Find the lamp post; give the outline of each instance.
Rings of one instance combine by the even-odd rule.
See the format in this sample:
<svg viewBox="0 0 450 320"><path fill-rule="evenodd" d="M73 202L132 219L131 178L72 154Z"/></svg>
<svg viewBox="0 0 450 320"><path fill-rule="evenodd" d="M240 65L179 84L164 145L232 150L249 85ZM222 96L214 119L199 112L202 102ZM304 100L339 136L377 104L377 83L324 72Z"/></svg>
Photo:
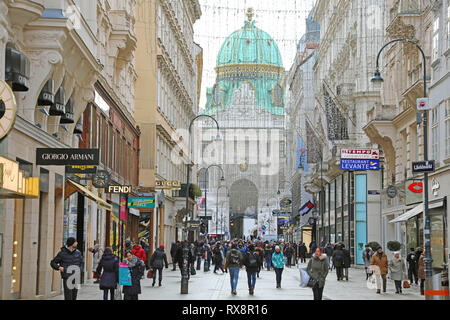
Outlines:
<svg viewBox="0 0 450 320"><path fill-rule="evenodd" d="M181 289L180 294L188 294L188 270L187 265L189 248L188 250L188 236L187 221L189 214L189 202L190 180L190 172L191 152L190 147L191 149L192 131L192 126L195 120L202 117L207 117L213 120L217 126L217 130L219 130L219 125L215 118L208 115L200 115L192 119L189 126L188 149L187 173L186 186L186 207L185 228L183 250L183 264L181 284ZM220 135L217 135L218 140Z"/></svg>
<svg viewBox="0 0 450 320"><path fill-rule="evenodd" d="M222 173L222 178L221 176L220 180L223 181L225 180L224 176L224 172L221 166L213 164L207 167L205 173L205 177L209 177L208 174L208 172L209 168L214 167L216 167L220 169ZM204 214L206 220L207 212L207 190L208 188L205 188L205 207ZM207 227L207 232L209 231ZM209 183L208 186L209 187ZM209 181L209 178L208 179Z"/></svg>
<svg viewBox="0 0 450 320"><path fill-rule="evenodd" d="M424 257L425 275L426 280L425 285L426 289L430 290L432 286L432 263L431 244L430 223L429 208L428 185L428 173L424 172L424 212L425 224L424 228L425 246L425 259ZM423 98L427 98L426 57L424 51L417 43L411 40L402 38L398 38L387 43L379 50L376 61L376 71L373 78L370 80L374 83L380 83L384 81L379 70L379 59L382 51L389 45L395 42L406 42L414 45L420 50L423 62L423 81L424 91ZM423 124L424 146L424 160L428 161L428 125L427 121L428 115L428 110L423 110ZM427 300L431 300L432 296L426 294L427 290L425 290L425 297Z"/></svg>

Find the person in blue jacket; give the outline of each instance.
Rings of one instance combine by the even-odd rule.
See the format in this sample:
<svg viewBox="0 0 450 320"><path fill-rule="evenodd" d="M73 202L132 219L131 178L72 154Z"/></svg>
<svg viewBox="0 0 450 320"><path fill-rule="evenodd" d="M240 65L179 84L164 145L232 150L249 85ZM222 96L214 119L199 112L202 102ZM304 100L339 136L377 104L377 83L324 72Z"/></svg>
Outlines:
<svg viewBox="0 0 450 320"><path fill-rule="evenodd" d="M276 275L276 280L277 284L276 288L281 288L281 285L282 273L284 269L285 261L286 260L284 255L279 246L278 245L275 247L275 251L272 256L272 265L275 271Z"/></svg>

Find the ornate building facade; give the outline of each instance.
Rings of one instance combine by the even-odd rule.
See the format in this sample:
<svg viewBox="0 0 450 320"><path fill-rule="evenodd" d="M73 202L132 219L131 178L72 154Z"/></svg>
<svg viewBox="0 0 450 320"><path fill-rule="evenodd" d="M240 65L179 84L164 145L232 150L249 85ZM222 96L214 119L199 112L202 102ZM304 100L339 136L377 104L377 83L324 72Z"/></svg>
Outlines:
<svg viewBox="0 0 450 320"><path fill-rule="evenodd" d="M17 187L3 185L1 190L0 211L0 231L3 240L2 261L0 268L0 299L41 299L60 294L61 287L59 274L51 269L49 263L63 245L68 233L71 229L78 239L80 249L85 258L84 278L91 274L92 262L86 248L97 243L104 247L108 233L105 220L108 211L112 211L113 199L107 199L103 191L90 184L76 187L66 174L64 166L36 166L36 148L83 148L92 146L87 138L97 128L88 126L81 116L94 105L101 86L102 95L114 104L117 117L113 126L116 130L122 120L132 133L128 140L133 146L139 135L133 122L134 62L134 0L118 1L52 1L48 0L30 1L0 1L0 73L13 89L17 105L17 112L13 129L0 143L1 162L14 168L19 177L39 178L39 188L34 196L17 196ZM118 182L124 178L116 167L105 166ZM137 174L129 173L129 181L136 186ZM69 222L72 211L75 217L83 217L77 223L73 220ZM113 148L109 148L108 155L114 154ZM70 201L74 197L79 200Z"/></svg>
<svg viewBox="0 0 450 320"><path fill-rule="evenodd" d="M179 190L163 190L156 187L157 182L166 181L186 182L187 143L188 139L183 130L187 130L192 119L198 114L199 88L201 84L202 66L202 48L193 41L193 24L202 16L198 0L160 0L156 1L146 0L137 5L136 33L138 42L136 55L137 63L137 74L135 102L136 108L135 118L142 133L139 173L141 188L156 195L158 199L158 207L156 211L147 212L154 223L148 239L152 250L162 244L169 248L172 240L183 240L183 220L186 215L185 200L181 195ZM195 166L191 176L191 183L197 183ZM190 199L190 212L196 208L196 202Z"/></svg>
<svg viewBox="0 0 450 320"><path fill-rule="evenodd" d="M216 134L210 132L215 129L211 120L203 120L202 127L203 136L200 156L204 167L215 163L223 168L226 188L220 188L221 193L215 192L219 186L221 175L211 170L206 180L211 181L208 185L208 206L213 219L209 224L209 233L234 237L251 236L276 235L276 217L272 217L272 210L278 208L279 199L276 192L286 190L285 185L279 183L284 180L285 156L285 97L284 70L280 53L276 43L269 34L257 28L253 16L253 10L249 9L247 13L248 18L243 27L230 35L224 42L217 57L216 82L212 88L207 89L207 100L204 114L213 116L219 124L222 141L214 143L216 147L211 149L209 144ZM216 207L225 202L225 210L221 211L222 222L217 224Z"/></svg>

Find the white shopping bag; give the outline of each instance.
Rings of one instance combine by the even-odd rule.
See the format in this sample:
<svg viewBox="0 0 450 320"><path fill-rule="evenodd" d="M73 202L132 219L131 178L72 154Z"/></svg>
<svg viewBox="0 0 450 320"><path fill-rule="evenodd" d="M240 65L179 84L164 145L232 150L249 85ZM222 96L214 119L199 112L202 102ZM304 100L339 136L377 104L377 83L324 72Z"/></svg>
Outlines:
<svg viewBox="0 0 450 320"><path fill-rule="evenodd" d="M309 281L310 277L307 272L306 269L307 268L300 268L300 287L304 288L308 286L307 285Z"/></svg>

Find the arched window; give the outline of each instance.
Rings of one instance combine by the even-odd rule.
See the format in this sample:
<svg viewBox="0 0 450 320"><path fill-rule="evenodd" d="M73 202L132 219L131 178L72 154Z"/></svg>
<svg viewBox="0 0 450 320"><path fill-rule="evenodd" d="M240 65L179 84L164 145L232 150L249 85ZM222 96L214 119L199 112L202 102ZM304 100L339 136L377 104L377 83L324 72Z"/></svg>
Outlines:
<svg viewBox="0 0 450 320"><path fill-rule="evenodd" d="M278 84L276 84L272 90L272 103L277 106L283 106L283 91L282 87Z"/></svg>

